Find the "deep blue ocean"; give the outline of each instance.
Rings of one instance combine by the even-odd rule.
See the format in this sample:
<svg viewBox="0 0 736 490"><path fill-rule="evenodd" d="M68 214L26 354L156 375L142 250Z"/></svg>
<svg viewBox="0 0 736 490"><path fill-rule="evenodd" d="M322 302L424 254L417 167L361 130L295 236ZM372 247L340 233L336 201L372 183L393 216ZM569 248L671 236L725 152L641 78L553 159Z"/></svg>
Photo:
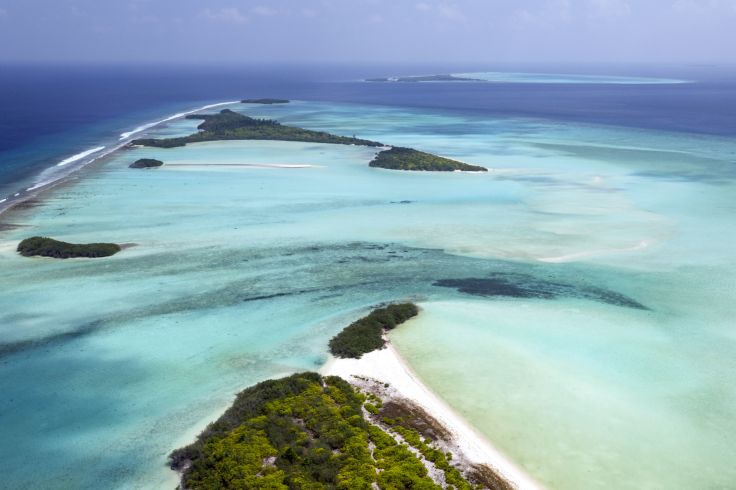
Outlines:
<svg viewBox="0 0 736 490"><path fill-rule="evenodd" d="M255 97L279 97L297 99L353 102L527 117L534 117L731 136L736 135L736 68L707 66L665 67L631 66L378 66L271 66L249 67L217 66L55 66L15 66L0 66L0 200L28 186L42 170L87 149L116 142L120 134L146 122L156 121L171 114L209 103ZM696 83L665 85L523 84L468 83L460 90L447 91L442 83L363 83L363 78L384 76L495 70L553 73L573 73L667 77L691 80Z"/></svg>

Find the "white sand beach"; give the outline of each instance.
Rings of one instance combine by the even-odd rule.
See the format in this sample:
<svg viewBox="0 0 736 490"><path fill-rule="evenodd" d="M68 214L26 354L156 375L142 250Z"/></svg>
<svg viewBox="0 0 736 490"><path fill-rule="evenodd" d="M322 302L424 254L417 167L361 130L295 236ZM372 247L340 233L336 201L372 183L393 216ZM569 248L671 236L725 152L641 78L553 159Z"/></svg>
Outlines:
<svg viewBox="0 0 736 490"><path fill-rule="evenodd" d="M343 359L331 357L319 372L324 375L335 375L352 382L356 381L355 377L371 378L390 385L402 396L419 405L441 423L453 436L455 444L464 458L472 463L488 465L509 482L521 490L540 490L545 488L522 471L517 465L495 448L492 444L476 431L451 408L424 385L389 342L386 348L363 355L361 359Z"/></svg>

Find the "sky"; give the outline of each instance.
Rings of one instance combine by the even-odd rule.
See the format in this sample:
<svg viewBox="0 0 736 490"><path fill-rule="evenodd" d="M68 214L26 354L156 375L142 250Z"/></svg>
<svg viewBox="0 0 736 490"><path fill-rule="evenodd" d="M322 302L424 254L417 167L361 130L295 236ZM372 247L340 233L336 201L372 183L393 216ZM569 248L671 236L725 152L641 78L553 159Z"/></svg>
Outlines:
<svg viewBox="0 0 736 490"><path fill-rule="evenodd" d="M311 62L589 62L736 63L736 0L303 0L0 0L0 62L212 62L216 63Z"/></svg>

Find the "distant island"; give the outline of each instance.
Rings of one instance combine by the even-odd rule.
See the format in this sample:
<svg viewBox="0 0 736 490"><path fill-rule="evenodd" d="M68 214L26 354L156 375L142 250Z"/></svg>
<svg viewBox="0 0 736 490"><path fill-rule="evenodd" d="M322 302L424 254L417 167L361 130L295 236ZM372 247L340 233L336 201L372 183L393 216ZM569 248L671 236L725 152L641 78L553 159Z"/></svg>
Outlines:
<svg viewBox="0 0 736 490"><path fill-rule="evenodd" d="M120 245L113 243L102 243L76 244L60 241L46 237L35 236L30 238L25 239L19 243L17 250L20 254L27 257L36 256L48 257L61 259L74 258L95 258L111 256L119 252L121 249Z"/></svg>
<svg viewBox="0 0 736 490"><path fill-rule="evenodd" d="M278 104L283 104L290 103L290 100L285 99L265 98L259 98L257 99L247 99L241 100L241 103L248 104L263 104L267 105Z"/></svg>
<svg viewBox="0 0 736 490"><path fill-rule="evenodd" d="M253 118L229 109L225 109L215 114L191 114L186 116L187 119L204 120L197 127L199 131L188 136L183 137L154 139L150 138L133 140L130 144L162 148L171 148L184 146L189 143L229 140L266 140L289 141L384 147L382 143L361 138L340 136L329 133L282 125L277 120ZM380 151L368 165L393 170L424 171L466 171L485 172L486 168L460 162L409 148L395 147Z"/></svg>
<svg viewBox="0 0 736 490"><path fill-rule="evenodd" d="M416 404L391 392L387 384L368 379L352 384L338 376L325 376L315 373L299 373L280 379L264 381L239 393L231 407L200 434L194 443L170 453L170 466L181 473L181 489L236 489L243 488L284 490L314 488L372 490L391 490L409 488L428 490L450 488L458 490L510 490L514 488L487 465L465 462L452 442L453 436L443 425ZM377 309L349 326L338 337L340 346L358 346L348 353L350 357L381 348L383 344L375 341L375 337L418 313L417 305L404 303ZM359 339L370 339L368 345Z"/></svg>
<svg viewBox="0 0 736 490"><path fill-rule="evenodd" d="M410 148L398 147L392 147L391 149L380 152L376 156L369 164L372 167L377 167L395 170L426 171L461 171L484 172L488 170L484 167L468 164L447 158L416 150Z"/></svg>
<svg viewBox="0 0 736 490"><path fill-rule="evenodd" d="M129 165L129 168L140 169L154 168L159 167L163 165L162 161L155 159L147 158L143 158L136 161Z"/></svg>
<svg viewBox="0 0 736 490"><path fill-rule="evenodd" d="M373 78L365 79L366 82L459 82L481 82L486 80L454 76L456 75L444 74L439 74L437 75L407 76L401 77L393 77Z"/></svg>
<svg viewBox="0 0 736 490"><path fill-rule="evenodd" d="M384 145L378 142L352 137L339 136L328 133L281 125L278 121L270 119L259 119L250 117L228 109L224 109L220 113L207 115L187 115L186 119L201 119L205 121L198 126L199 131L185 137L154 139L139 139L132 141L132 145L138 145L165 148L181 147L189 143L229 140L269 140L325 143L379 147Z"/></svg>

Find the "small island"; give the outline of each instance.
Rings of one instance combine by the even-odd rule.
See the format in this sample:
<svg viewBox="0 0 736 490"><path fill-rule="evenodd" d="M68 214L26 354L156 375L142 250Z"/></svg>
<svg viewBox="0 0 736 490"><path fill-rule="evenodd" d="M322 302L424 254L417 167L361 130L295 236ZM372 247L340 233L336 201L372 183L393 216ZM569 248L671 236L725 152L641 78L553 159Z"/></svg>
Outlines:
<svg viewBox="0 0 736 490"><path fill-rule="evenodd" d="M441 426L428 415L392 401L385 404L374 392L362 393L341 378L302 372L285 378L262 382L238 394L233 405L191 445L173 452L170 457L171 468L182 472L181 489L263 489L284 490L314 488L336 488L362 490L412 488L426 490L449 488L472 490L484 488L511 489L486 467L468 468L465 475L451 463L453 455L431 436L441 432Z"/></svg>
<svg viewBox="0 0 736 490"><path fill-rule="evenodd" d="M341 332L330 340L329 344L330 352L335 356L341 358L359 358L364 354L385 347L384 333L418 314L418 307L412 303L393 304L384 308L376 309L367 316L352 323Z"/></svg>
<svg viewBox="0 0 736 490"><path fill-rule="evenodd" d="M263 104L267 105L280 104L285 104L290 103L290 100L285 99L267 98L259 98L257 99L247 99L241 100L241 103L248 104Z"/></svg>
<svg viewBox="0 0 736 490"><path fill-rule="evenodd" d="M159 160L155 159L147 158L143 158L136 161L129 165L129 168L140 169L156 168L162 166L163 162Z"/></svg>
<svg viewBox="0 0 736 490"><path fill-rule="evenodd" d="M392 148L378 153L369 166L395 170L424 171L460 171L483 172L488 170L484 167L468 164L447 158L416 150L409 148L397 147Z"/></svg>
<svg viewBox="0 0 736 490"><path fill-rule="evenodd" d="M456 443L452 433L422 407L400 395L386 383L362 377L351 383L340 377L307 372L262 382L239 393L230 408L200 434L194 443L174 451L170 455L170 467L181 473L181 489L248 489L292 490L313 488L372 490L391 490L409 488L424 490L454 489L459 490L512 490L512 486L489 466L470 462ZM336 338L341 346L349 346L349 358L382 348L382 333L417 314L418 308L412 303L403 303L377 309L344 329L330 344L331 351Z"/></svg>
<svg viewBox="0 0 736 490"><path fill-rule="evenodd" d="M154 139L139 139L132 141L133 145L167 148L180 147L190 143L210 141L235 140L270 140L369 146L374 147L384 146L381 143L364 139L334 135L326 132L316 131L281 125L277 120L252 118L225 108L220 113L204 115L187 115L186 119L200 119L205 121L198 126L199 131L185 137Z"/></svg>
<svg viewBox="0 0 736 490"><path fill-rule="evenodd" d="M27 257L36 256L48 257L61 259L74 258L96 258L112 256L121 250L121 246L114 243L100 243L76 244L60 241L46 237L35 236L30 238L25 239L19 243L17 250L20 254Z"/></svg>
<svg viewBox="0 0 736 490"><path fill-rule="evenodd" d="M364 80L367 82L485 82L485 80L458 76L447 74L439 74L437 75L423 75L415 76L393 77L371 78Z"/></svg>

